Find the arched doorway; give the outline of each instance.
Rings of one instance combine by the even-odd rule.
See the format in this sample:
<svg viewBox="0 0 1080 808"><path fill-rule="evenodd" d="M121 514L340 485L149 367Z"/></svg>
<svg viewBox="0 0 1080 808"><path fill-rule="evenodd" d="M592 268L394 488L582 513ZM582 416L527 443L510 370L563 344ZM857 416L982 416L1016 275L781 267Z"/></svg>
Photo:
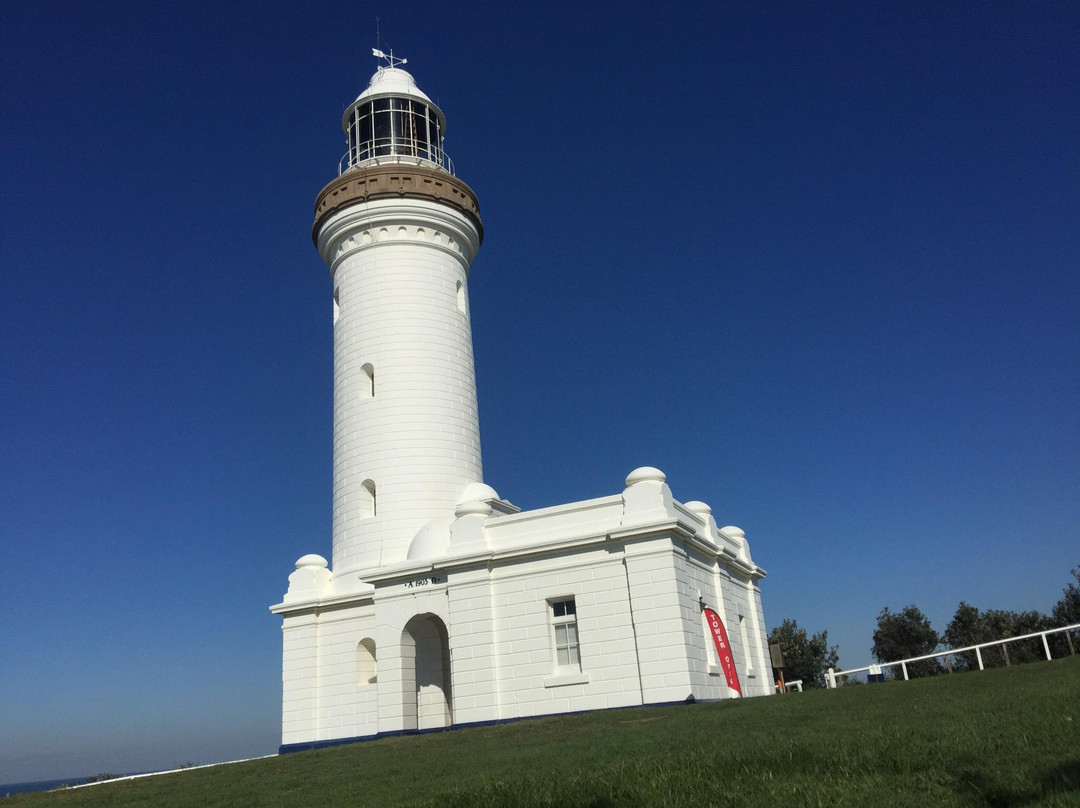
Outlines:
<svg viewBox="0 0 1080 808"><path fill-rule="evenodd" d="M421 614L409 620L402 634L403 712L403 729L427 729L451 726L452 722L451 678L448 634L443 620L432 614Z"/></svg>

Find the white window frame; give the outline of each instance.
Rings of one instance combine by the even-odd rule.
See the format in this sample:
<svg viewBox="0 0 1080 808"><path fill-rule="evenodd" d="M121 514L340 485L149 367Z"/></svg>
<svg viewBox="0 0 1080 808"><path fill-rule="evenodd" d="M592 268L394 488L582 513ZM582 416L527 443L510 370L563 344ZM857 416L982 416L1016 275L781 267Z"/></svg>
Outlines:
<svg viewBox="0 0 1080 808"><path fill-rule="evenodd" d="M580 641L578 630L575 598L570 597L549 601L549 614L551 622L555 665L556 670L581 670L580 655ZM560 656L560 652L565 652L565 662ZM564 639L560 641L560 633Z"/></svg>
<svg viewBox="0 0 1080 808"><path fill-rule="evenodd" d="M551 651L553 666L553 674L544 680L545 687L552 687L589 683L589 675L583 671L581 656L581 643L575 595L564 595L547 599L546 606L550 625ZM560 661L560 650L565 651L565 662Z"/></svg>

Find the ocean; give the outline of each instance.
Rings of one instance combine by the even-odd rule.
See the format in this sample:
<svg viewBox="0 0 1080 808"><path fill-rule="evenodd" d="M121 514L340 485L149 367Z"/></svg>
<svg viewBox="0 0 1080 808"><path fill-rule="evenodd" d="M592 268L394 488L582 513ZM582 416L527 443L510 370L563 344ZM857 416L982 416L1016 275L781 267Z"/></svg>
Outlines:
<svg viewBox="0 0 1080 808"><path fill-rule="evenodd" d="M51 790L66 785L73 785L86 782L90 776L81 776L83 777L66 778L50 780L36 781L18 783L0 784L0 796L8 796L25 793Z"/></svg>
<svg viewBox="0 0 1080 808"><path fill-rule="evenodd" d="M0 797L32 792L52 790L64 786L73 786L89 782L95 776L89 775L57 779L4 784L0 784ZM127 777L139 774L144 774L148 772L131 772L129 773L115 775L116 778Z"/></svg>

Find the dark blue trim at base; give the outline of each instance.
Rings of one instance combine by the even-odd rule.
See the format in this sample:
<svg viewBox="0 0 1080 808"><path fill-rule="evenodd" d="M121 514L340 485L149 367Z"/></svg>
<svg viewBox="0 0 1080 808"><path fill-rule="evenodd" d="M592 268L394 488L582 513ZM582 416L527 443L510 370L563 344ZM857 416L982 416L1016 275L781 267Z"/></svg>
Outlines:
<svg viewBox="0 0 1080 808"><path fill-rule="evenodd" d="M593 712L639 709L653 707L662 707L696 703L684 700L586 710L582 710L548 714L473 722L437 728L387 731L369 735L302 743L284 744L279 747L279 754L284 754L321 749L375 740L383 738L430 734L456 730L494 726L557 716L580 715ZM696 702L714 701L701 699Z"/></svg>

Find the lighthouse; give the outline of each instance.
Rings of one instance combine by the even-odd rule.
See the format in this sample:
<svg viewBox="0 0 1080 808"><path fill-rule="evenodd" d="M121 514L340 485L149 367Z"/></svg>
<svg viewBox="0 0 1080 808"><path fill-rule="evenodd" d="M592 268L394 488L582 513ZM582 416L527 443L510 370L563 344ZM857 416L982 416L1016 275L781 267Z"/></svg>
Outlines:
<svg viewBox="0 0 1080 808"><path fill-rule="evenodd" d="M333 280L334 356L333 534L332 567L336 574L367 571L405 560L412 539L424 524L453 512L469 484L483 482L468 290L470 266L480 246L483 233L476 194L456 176L444 148L446 117L391 55L341 118L349 149L341 161L341 174L317 194L313 238Z"/></svg>
<svg viewBox="0 0 1080 808"><path fill-rule="evenodd" d="M395 56L374 51L384 62L341 118L347 147L336 176L316 196L312 237L332 279L334 365L332 559L313 551L297 559L283 599L269 609L282 618L282 753L374 737L586 710L766 695L773 691L759 584L766 572L753 561L743 529L718 525L710 504L675 499L664 472L648 465L632 470L611 495L522 511L483 481L469 298L470 269L484 235L476 194L457 176L444 148L447 118Z"/></svg>

